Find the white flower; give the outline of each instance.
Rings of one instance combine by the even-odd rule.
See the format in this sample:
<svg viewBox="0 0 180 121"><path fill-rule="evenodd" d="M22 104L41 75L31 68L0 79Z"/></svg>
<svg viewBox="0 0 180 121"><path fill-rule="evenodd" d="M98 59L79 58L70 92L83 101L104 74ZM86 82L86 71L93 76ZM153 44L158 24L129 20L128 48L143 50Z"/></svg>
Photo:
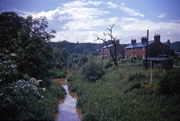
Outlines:
<svg viewBox="0 0 180 121"><path fill-rule="evenodd" d="M16 56L16 53L11 53L11 56Z"/></svg>
<svg viewBox="0 0 180 121"><path fill-rule="evenodd" d="M42 80L38 80L38 83L42 82Z"/></svg>
<svg viewBox="0 0 180 121"><path fill-rule="evenodd" d="M11 64L10 66L11 68L15 68L18 67L14 64Z"/></svg>
<svg viewBox="0 0 180 121"><path fill-rule="evenodd" d="M42 88L43 91L46 91L46 88Z"/></svg>

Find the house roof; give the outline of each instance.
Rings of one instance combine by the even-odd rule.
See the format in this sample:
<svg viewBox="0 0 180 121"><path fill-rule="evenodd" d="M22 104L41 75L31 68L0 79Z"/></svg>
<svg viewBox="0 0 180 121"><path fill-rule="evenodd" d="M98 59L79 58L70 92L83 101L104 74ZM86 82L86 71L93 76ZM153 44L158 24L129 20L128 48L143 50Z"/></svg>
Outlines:
<svg viewBox="0 0 180 121"><path fill-rule="evenodd" d="M163 61L170 60L170 58L149 58L146 60L151 61ZM144 62L146 59L143 59Z"/></svg>
<svg viewBox="0 0 180 121"><path fill-rule="evenodd" d="M147 43L142 44L144 43L137 43L135 44L131 44L124 48L127 48L125 49L133 48L137 48L146 47L147 45ZM148 45L150 45L155 41L148 41Z"/></svg>
<svg viewBox="0 0 180 121"><path fill-rule="evenodd" d="M176 56L177 55L180 55L180 52L175 51Z"/></svg>

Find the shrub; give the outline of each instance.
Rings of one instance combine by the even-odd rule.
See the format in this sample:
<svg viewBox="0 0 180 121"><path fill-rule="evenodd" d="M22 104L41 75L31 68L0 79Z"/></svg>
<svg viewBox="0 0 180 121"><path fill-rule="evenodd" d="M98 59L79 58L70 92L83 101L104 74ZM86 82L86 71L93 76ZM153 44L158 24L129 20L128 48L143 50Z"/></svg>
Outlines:
<svg viewBox="0 0 180 121"><path fill-rule="evenodd" d="M168 71L164 74L163 75L161 79L160 80L160 91L164 94L172 94L172 95L176 94L180 95L180 68L176 68L178 69L173 69Z"/></svg>
<svg viewBox="0 0 180 121"><path fill-rule="evenodd" d="M121 64L125 64L126 63L130 61L126 59L121 59L120 62Z"/></svg>
<svg viewBox="0 0 180 121"><path fill-rule="evenodd" d="M39 84L40 80L36 80L35 78L31 78L29 81L21 80L0 87L0 103L1 103L0 107L0 111L1 115L0 120L54 120L54 116L57 106L57 102L59 97L63 97L65 93L65 92L61 86L53 83L52 84L49 89L43 88L39 88Z"/></svg>
<svg viewBox="0 0 180 121"><path fill-rule="evenodd" d="M77 72L73 73L68 79L68 81L79 81L83 78L82 74L81 74Z"/></svg>
<svg viewBox="0 0 180 121"><path fill-rule="evenodd" d="M65 94L65 90L64 89L59 83L53 82L52 82L50 90L49 88L50 93L51 93L55 96L53 97L63 98Z"/></svg>
<svg viewBox="0 0 180 121"><path fill-rule="evenodd" d="M55 69L56 70L52 70L51 73L51 78L65 78L67 73L61 70Z"/></svg>
<svg viewBox="0 0 180 121"><path fill-rule="evenodd" d="M103 69L101 64L92 60L88 62L88 64L87 62L83 68L82 73L84 77L85 80L94 82L95 81L102 77L102 76L104 73Z"/></svg>
<svg viewBox="0 0 180 121"><path fill-rule="evenodd" d="M1 105L0 112L2 116L1 119L6 119L13 120L11 119L18 120L24 120L35 119L36 116L34 115L32 111L37 111L37 107L32 107L34 106L39 103L40 103L40 101L36 102L38 100L42 100L43 98L43 97L40 93L40 88L37 87L37 79L36 81L33 77L30 81L20 80L17 81L7 85L1 88L0 92L0 96L1 102L0 100Z"/></svg>
<svg viewBox="0 0 180 121"><path fill-rule="evenodd" d="M104 67L106 69L107 69L113 66L113 62L110 60L109 60L105 62Z"/></svg>
<svg viewBox="0 0 180 121"><path fill-rule="evenodd" d="M128 81L133 81L134 80L141 81L141 80L146 78L146 75L144 73L140 72L137 73L137 72L133 73L129 73Z"/></svg>

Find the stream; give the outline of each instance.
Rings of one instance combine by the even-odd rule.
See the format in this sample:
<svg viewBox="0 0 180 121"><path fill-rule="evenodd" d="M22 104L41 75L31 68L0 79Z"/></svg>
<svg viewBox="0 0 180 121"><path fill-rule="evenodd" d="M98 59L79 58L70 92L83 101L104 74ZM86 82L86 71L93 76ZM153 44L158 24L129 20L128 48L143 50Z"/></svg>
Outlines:
<svg viewBox="0 0 180 121"><path fill-rule="evenodd" d="M82 114L81 113L80 109L76 108L77 100L78 96L74 93L69 91L68 86L68 85L65 79L64 80L62 79L55 79L56 82L60 82L64 89L65 89L66 93L66 95L64 99L60 99L58 106L58 114L56 114L56 117L57 121L81 121Z"/></svg>

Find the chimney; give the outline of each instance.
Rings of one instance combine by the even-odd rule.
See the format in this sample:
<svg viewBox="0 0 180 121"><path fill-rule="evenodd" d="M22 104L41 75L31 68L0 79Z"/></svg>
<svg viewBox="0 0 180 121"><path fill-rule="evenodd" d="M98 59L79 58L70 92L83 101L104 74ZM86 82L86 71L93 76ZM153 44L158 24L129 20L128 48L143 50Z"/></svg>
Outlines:
<svg viewBox="0 0 180 121"><path fill-rule="evenodd" d="M160 35L159 34L155 34L154 39L154 41L160 43Z"/></svg>
<svg viewBox="0 0 180 121"><path fill-rule="evenodd" d="M170 40L167 40L167 45L170 46Z"/></svg>
<svg viewBox="0 0 180 121"><path fill-rule="evenodd" d="M119 45L119 40L116 40L116 45Z"/></svg>
<svg viewBox="0 0 180 121"><path fill-rule="evenodd" d="M136 39L132 39L131 42L132 45L136 44Z"/></svg>
<svg viewBox="0 0 180 121"><path fill-rule="evenodd" d="M147 37L142 37L141 39L141 43L145 44L146 42L147 44Z"/></svg>

